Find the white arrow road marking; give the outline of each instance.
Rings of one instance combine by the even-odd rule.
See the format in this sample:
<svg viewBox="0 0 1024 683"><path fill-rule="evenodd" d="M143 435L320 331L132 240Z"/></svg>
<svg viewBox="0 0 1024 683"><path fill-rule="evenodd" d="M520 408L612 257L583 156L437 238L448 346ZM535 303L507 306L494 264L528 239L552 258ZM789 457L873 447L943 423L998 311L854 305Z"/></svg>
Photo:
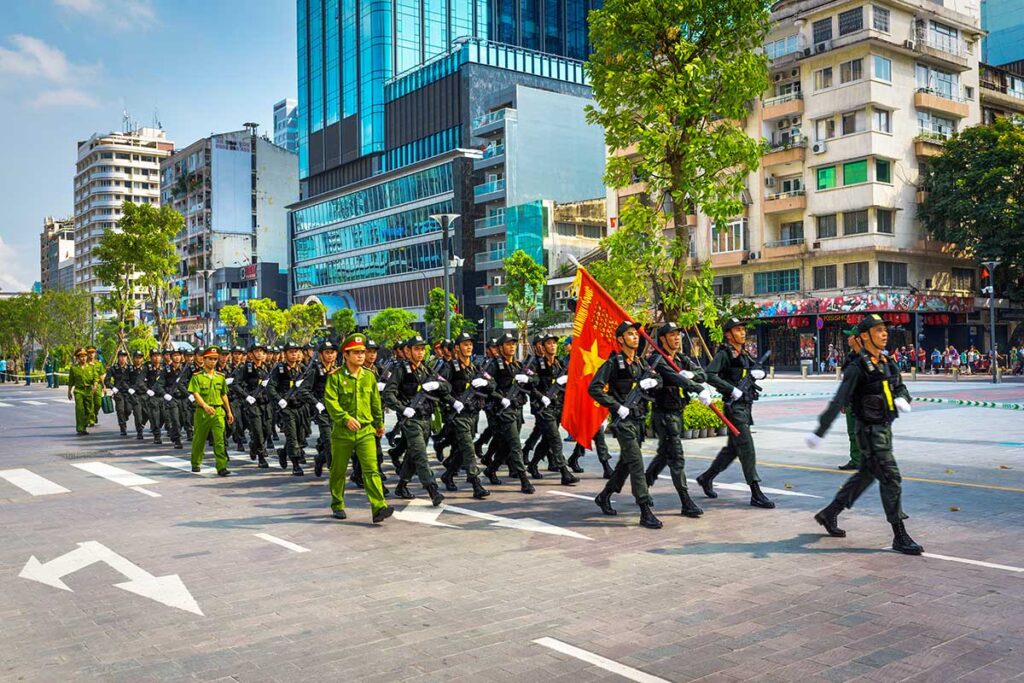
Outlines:
<svg viewBox="0 0 1024 683"><path fill-rule="evenodd" d="M45 403L40 401L32 400L21 400L22 403L39 406L48 405Z"/></svg>
<svg viewBox="0 0 1024 683"><path fill-rule="evenodd" d="M283 539L264 533L256 533L254 536L283 547L298 553L302 553L309 552L309 549Z"/></svg>
<svg viewBox="0 0 1024 683"><path fill-rule="evenodd" d="M444 504L435 508L428 500L413 499L404 510L396 512L394 516L407 521L413 521L430 525L457 528L452 525L437 521L442 511L448 511L459 514L488 521L493 526L588 540L592 539L576 532L558 527L532 518L508 518L477 510Z"/></svg>
<svg viewBox="0 0 1024 683"><path fill-rule="evenodd" d="M0 407L13 407L12 404L1 402L0 403Z"/></svg>
<svg viewBox="0 0 1024 683"><path fill-rule="evenodd" d="M823 498L820 496L803 493L785 489L780 489L768 487L761 487L761 491L765 493L770 493L778 495L815 498ZM717 489L736 491L740 491L749 493L750 489L748 484L742 482L732 483L723 483L715 482L713 486ZM659 475L659 479L671 480L671 475ZM699 486L695 479L688 479L689 484Z"/></svg>
<svg viewBox="0 0 1024 683"><path fill-rule="evenodd" d="M150 599L165 605L203 616L202 611L178 575L156 577L100 543L93 541L78 543L79 547L46 563L41 563L33 554L18 576L70 592L74 592L61 579L65 576L98 562L103 562L130 580L113 585L118 588Z"/></svg>
<svg viewBox="0 0 1024 683"><path fill-rule="evenodd" d="M640 683L670 683L665 679L658 677L590 652L549 637L543 637L532 642L588 663L632 681Z"/></svg>
<svg viewBox="0 0 1024 683"><path fill-rule="evenodd" d="M1005 565L970 559L930 553L925 552L920 555L923 557L972 565L1018 573L1024 573L1024 568ZM897 552L889 546L884 546L882 550L893 552Z"/></svg>
<svg viewBox="0 0 1024 683"><path fill-rule="evenodd" d="M145 456L145 460L200 476L210 477L215 475L215 469L208 467L204 468L198 473L191 473L191 461L171 456Z"/></svg>
<svg viewBox="0 0 1024 683"><path fill-rule="evenodd" d="M433 507L429 501L413 499L409 503L404 509L395 511L393 515L396 519L434 526L452 528L459 528L454 525L449 524L438 521L438 518L443 511L443 507Z"/></svg>
<svg viewBox="0 0 1024 683"><path fill-rule="evenodd" d="M156 481L106 463L98 462L90 462L88 463L71 463L74 467L109 480L151 497L161 497L161 494L141 488L141 486L158 483Z"/></svg>
<svg viewBox="0 0 1024 683"><path fill-rule="evenodd" d="M34 496L68 493L70 490L26 469L20 468L18 469L0 470L0 477Z"/></svg>

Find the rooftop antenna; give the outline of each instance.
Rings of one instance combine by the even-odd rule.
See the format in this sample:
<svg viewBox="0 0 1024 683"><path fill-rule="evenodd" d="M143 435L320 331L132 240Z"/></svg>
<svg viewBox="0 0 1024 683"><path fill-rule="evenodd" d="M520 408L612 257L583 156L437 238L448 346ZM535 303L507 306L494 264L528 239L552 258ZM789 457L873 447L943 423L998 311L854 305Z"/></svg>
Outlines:
<svg viewBox="0 0 1024 683"><path fill-rule="evenodd" d="M162 130L162 124L159 118L158 108L154 107L153 114L153 127L157 129Z"/></svg>
<svg viewBox="0 0 1024 683"><path fill-rule="evenodd" d="M259 124L254 122L247 122L242 125L249 131L251 136L255 137L257 135L257 131Z"/></svg>

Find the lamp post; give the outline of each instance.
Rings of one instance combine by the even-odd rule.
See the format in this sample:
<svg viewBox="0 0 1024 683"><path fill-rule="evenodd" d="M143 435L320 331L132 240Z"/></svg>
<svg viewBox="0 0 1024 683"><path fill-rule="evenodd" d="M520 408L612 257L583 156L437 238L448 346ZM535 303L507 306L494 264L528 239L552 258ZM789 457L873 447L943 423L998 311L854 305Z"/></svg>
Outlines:
<svg viewBox="0 0 1024 683"><path fill-rule="evenodd" d="M212 343L209 332L210 327L209 323L210 317L209 278L216 272L210 269L203 269L198 272L204 277L204 324L203 328L204 346L210 346Z"/></svg>
<svg viewBox="0 0 1024 683"><path fill-rule="evenodd" d="M982 263L988 271L989 275L989 283L987 288L989 297L990 331L990 355L992 374L992 380L993 384L999 383L998 368L998 358L995 331L994 279L995 269L1001 262L998 260L989 260Z"/></svg>
<svg viewBox="0 0 1024 683"><path fill-rule="evenodd" d="M445 213L443 214L433 214L428 217L434 220L441 226L443 234L443 266L445 309L445 339L451 339L451 314L449 274L450 261L452 257L452 253L449 238L449 233L450 225L461 215L453 213Z"/></svg>

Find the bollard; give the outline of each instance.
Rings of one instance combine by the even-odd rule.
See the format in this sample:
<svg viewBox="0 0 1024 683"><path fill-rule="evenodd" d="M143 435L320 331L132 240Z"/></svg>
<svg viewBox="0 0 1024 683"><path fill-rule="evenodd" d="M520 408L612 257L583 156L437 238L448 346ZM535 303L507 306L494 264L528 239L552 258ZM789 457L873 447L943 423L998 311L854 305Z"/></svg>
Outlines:
<svg viewBox="0 0 1024 683"><path fill-rule="evenodd" d="M915 381L917 377L917 368L912 366L911 369L911 381Z"/></svg>
<svg viewBox="0 0 1024 683"><path fill-rule="evenodd" d="M801 364L801 371L802 379L807 379L808 375L808 366L803 364Z"/></svg>
<svg viewBox="0 0 1024 683"><path fill-rule="evenodd" d="M959 381L959 375L960 373L958 368L954 367L952 370L953 379L954 383Z"/></svg>
<svg viewBox="0 0 1024 683"><path fill-rule="evenodd" d="M776 368L772 365L773 366L769 366L769 377L770 379L774 379L775 369Z"/></svg>

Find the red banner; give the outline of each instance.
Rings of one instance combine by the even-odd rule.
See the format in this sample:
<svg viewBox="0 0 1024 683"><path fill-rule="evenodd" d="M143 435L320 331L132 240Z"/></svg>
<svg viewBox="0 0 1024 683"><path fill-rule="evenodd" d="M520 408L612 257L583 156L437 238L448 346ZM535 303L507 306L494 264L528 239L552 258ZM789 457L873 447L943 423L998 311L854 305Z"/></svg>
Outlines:
<svg viewBox="0 0 1024 683"><path fill-rule="evenodd" d="M577 293L577 304L573 329L573 341L567 375L568 379L562 416L562 425L584 448L591 448L593 437L602 423L607 419L607 410L595 402L588 393L589 384L597 370L611 353L619 349L615 339L615 330L622 321L629 319L628 315L585 269L578 268L573 288Z"/></svg>

